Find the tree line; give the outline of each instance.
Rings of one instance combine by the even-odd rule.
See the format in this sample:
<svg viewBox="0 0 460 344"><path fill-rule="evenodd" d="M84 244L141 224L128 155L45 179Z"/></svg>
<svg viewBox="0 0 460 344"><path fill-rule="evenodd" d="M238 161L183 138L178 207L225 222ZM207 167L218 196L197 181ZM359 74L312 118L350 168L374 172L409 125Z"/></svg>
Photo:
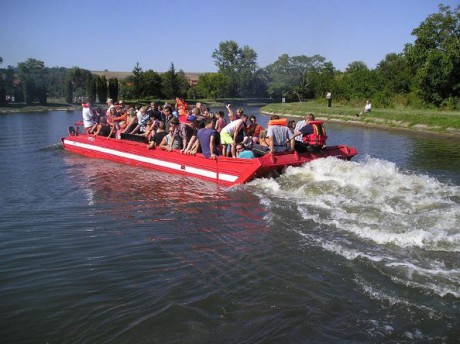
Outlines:
<svg viewBox="0 0 460 344"><path fill-rule="evenodd" d="M48 97L58 98L63 96L69 104L82 99L103 102L108 98L131 100L172 99L177 96L187 98L268 97L279 100L284 97L287 101L300 101L323 98L330 91L336 101L354 105L370 98L377 107L434 107L448 109L460 109L460 6L454 9L439 4L439 11L427 17L412 33L416 38L413 44L406 44L402 53L390 53L371 70L363 61L352 61L343 72L336 69L333 64L321 55L307 56L290 56L284 53L274 62L262 68L257 65L257 53L249 46L240 46L235 41L222 41L211 55L218 72L201 74L196 85L190 85L183 70L176 71L173 62L166 73L158 73L150 69L145 71L137 62L128 78L121 80L114 78L108 80L103 76L94 75L89 71L76 67L69 69L61 67L47 68L42 61L31 59L21 63L15 68L11 66L0 70L0 101L4 100L6 95L14 95L18 102L46 104Z"/></svg>

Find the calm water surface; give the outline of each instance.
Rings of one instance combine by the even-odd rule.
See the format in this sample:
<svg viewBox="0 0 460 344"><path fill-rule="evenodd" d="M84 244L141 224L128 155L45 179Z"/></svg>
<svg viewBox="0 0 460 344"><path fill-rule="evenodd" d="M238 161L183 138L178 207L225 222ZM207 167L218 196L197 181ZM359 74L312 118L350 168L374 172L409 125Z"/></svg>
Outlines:
<svg viewBox="0 0 460 344"><path fill-rule="evenodd" d="M326 158L298 168L290 168L279 179L259 179L245 185L228 189L205 182L83 157L65 152L58 141L81 114L55 111L47 113L1 115L0 148L0 337L3 343L414 343L456 343L460 337L460 142L450 139L332 124L327 125L330 144L346 143L358 148L359 154L351 163ZM259 123L267 124L267 117L258 115ZM257 115L259 109L247 108L248 113Z"/></svg>

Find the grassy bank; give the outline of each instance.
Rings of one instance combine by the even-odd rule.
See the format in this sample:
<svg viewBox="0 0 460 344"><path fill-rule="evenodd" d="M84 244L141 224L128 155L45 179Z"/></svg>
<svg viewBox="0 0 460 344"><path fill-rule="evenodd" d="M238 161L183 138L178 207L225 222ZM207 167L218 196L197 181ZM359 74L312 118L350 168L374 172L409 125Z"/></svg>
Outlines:
<svg viewBox="0 0 460 344"><path fill-rule="evenodd" d="M360 113L363 109L336 104L329 108L323 103L313 102L289 103L275 103L266 105L262 109L263 112L269 114L277 114L285 116L301 117L310 112L314 113L318 118L328 121L335 121L348 122L351 124L359 124L385 127L390 128L429 132L460 137L460 112L428 110L396 109L373 109L371 113Z"/></svg>

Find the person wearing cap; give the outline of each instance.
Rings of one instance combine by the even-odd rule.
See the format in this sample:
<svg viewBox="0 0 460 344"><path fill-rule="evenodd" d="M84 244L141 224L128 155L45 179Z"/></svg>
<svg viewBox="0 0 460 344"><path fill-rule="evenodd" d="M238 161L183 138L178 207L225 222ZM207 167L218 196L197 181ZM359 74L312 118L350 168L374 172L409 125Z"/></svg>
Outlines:
<svg viewBox="0 0 460 344"><path fill-rule="evenodd" d="M190 114L187 118L187 122L183 122L179 124L179 135L182 140L182 147L183 147L181 152L185 154L191 154L193 146L195 142L198 129L198 123L197 118L194 114Z"/></svg>

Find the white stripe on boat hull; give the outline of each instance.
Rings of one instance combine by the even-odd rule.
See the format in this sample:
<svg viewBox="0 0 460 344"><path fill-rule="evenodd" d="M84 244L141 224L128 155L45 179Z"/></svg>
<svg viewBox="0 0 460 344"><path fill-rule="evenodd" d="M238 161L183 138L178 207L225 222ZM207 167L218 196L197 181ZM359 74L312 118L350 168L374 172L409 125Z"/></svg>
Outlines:
<svg viewBox="0 0 460 344"><path fill-rule="evenodd" d="M216 172L210 171L203 169L193 167L165 161L153 158L146 157L130 153L127 153L111 149L69 140L64 139L64 144L73 146L89 150L96 151L103 153L128 159L166 168L179 171L186 172L193 175L197 175L209 178L216 180L221 180L229 182L235 182L238 178L238 176L222 173L217 174Z"/></svg>

